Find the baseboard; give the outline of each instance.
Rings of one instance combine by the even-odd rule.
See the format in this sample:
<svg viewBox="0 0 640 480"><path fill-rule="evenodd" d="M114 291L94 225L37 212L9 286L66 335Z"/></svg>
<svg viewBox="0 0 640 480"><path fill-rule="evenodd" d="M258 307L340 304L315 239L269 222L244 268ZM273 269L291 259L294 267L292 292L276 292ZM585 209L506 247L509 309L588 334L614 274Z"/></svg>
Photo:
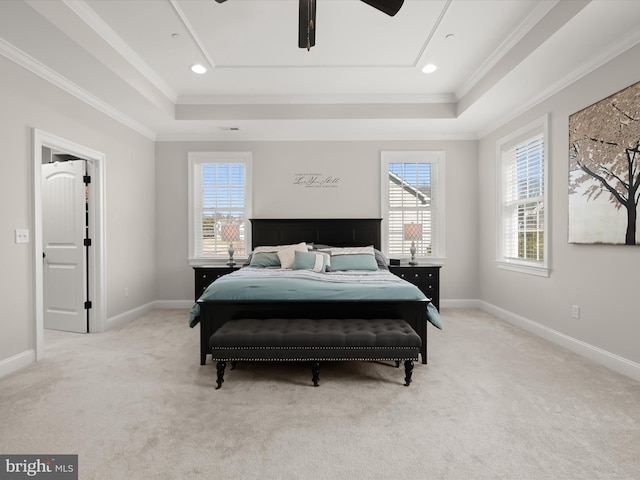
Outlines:
<svg viewBox="0 0 640 480"><path fill-rule="evenodd" d="M125 324L154 309L184 309L188 311L195 302L187 300L177 301L154 301L107 319L104 331L112 329ZM0 360L0 378L4 377L29 365L36 362L35 350L28 350L21 353L5 359Z"/></svg>
<svg viewBox="0 0 640 480"><path fill-rule="evenodd" d="M640 382L640 364L569 336L553 329L504 309L483 301L478 300L476 307L512 324L593 361Z"/></svg>
<svg viewBox="0 0 640 480"><path fill-rule="evenodd" d="M189 310L195 302L187 300L157 300L135 308L108 319L106 323L105 331L121 326L154 309L182 309Z"/></svg>
<svg viewBox="0 0 640 480"><path fill-rule="evenodd" d="M163 309L189 309L193 306L195 302L191 300L159 300L154 302L154 308Z"/></svg>
<svg viewBox="0 0 640 480"><path fill-rule="evenodd" d="M439 301L441 308L477 308L493 315L500 319L525 330L613 370L636 380L640 381L640 364L634 362L597 347L574 338L497 306L477 299L448 299ZM124 324L153 309L190 309L194 302L190 300L158 300L111 318L107 322L107 329ZM0 377L2 373L2 362L0 362Z"/></svg>
<svg viewBox="0 0 640 480"><path fill-rule="evenodd" d="M482 308L482 301L475 299L466 299L444 300L440 299L440 308Z"/></svg>
<svg viewBox="0 0 640 480"><path fill-rule="evenodd" d="M18 354L0 361L0 378L1 378L19 370L35 362L36 359L35 350L31 349Z"/></svg>
<svg viewBox="0 0 640 480"><path fill-rule="evenodd" d="M107 319L105 327L105 331L112 329L125 324L150 311L155 308L155 302L149 302L149 303L122 313L113 317Z"/></svg>

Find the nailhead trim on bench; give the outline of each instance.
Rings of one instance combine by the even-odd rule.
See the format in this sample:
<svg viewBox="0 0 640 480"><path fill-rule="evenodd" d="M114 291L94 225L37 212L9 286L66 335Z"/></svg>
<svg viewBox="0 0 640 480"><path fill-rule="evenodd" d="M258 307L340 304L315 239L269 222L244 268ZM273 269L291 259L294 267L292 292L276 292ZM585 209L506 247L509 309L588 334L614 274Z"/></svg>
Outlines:
<svg viewBox="0 0 640 480"><path fill-rule="evenodd" d="M399 319L240 319L227 322L210 337L210 343L213 359L218 360L218 388L222 385L226 361L314 361L313 380L315 387L318 381L319 361L336 361L405 360L405 385L410 384L413 360L417 360L422 340L406 321ZM302 338L306 341L322 343L311 345L300 345Z"/></svg>

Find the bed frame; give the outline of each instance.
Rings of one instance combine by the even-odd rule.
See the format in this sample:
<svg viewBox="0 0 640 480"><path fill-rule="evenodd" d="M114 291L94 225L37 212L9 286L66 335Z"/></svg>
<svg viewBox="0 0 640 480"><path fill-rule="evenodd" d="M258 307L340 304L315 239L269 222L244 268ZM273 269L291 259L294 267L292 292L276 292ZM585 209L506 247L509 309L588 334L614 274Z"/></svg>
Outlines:
<svg viewBox="0 0 640 480"><path fill-rule="evenodd" d="M343 319L351 318L370 319L374 318L405 319L422 339L420 352L422 363L427 364L427 305L429 300L390 301L386 300L375 301L351 300L321 301L197 301L200 306L200 362L203 366L210 351L209 342L210 336L227 321L240 319L291 318L301 318L320 319L324 318ZM262 245L279 245L305 242L345 247L373 245L377 249L381 249L381 218L372 219L251 219L252 248Z"/></svg>

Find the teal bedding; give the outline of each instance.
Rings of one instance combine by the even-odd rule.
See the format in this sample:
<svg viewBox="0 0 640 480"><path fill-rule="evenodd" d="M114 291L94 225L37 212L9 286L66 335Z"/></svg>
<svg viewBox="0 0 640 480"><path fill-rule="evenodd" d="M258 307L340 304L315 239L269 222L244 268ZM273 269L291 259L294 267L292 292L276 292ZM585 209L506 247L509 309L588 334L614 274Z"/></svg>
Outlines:
<svg viewBox="0 0 640 480"><path fill-rule="evenodd" d="M344 271L319 273L308 270L294 270L245 267L237 271L219 278L208 287L199 299L203 301L285 301L296 300L305 301L368 300L376 301L397 300L429 300L426 296L414 285L392 274L388 270L366 271ZM443 329L437 309L429 302L426 307L428 321L438 328ZM197 303L191 308L189 323L192 328L199 322L200 307Z"/></svg>

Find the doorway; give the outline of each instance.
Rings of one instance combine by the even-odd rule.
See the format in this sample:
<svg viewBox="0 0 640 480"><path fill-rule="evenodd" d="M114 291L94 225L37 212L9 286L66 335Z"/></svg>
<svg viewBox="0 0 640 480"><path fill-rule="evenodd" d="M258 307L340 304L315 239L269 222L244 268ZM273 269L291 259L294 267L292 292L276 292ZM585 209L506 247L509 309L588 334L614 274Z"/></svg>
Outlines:
<svg viewBox="0 0 640 480"><path fill-rule="evenodd" d="M106 306L105 281L104 175L105 161L104 154L34 128L34 236L35 328L36 361L43 357L44 326L74 331L104 332ZM55 213L60 205L52 206L50 195L42 179L44 170L55 174L57 170L63 173L57 177L63 179L57 186L74 184L79 176L81 182L91 182L88 189L67 188L70 193L55 193L58 202L73 205L72 223L82 223L86 239L70 241L66 238L50 241L46 224L56 220L51 218L52 209ZM42 167L46 164L54 165L56 159L76 159L72 162L59 162L57 167ZM52 310L56 318L52 325L48 317ZM60 233L64 237L68 229L62 228ZM71 244L81 242L80 248ZM86 217L92 220L85 224ZM88 242L91 248L85 248ZM53 243L53 251L49 243ZM70 324L75 326L66 328Z"/></svg>

